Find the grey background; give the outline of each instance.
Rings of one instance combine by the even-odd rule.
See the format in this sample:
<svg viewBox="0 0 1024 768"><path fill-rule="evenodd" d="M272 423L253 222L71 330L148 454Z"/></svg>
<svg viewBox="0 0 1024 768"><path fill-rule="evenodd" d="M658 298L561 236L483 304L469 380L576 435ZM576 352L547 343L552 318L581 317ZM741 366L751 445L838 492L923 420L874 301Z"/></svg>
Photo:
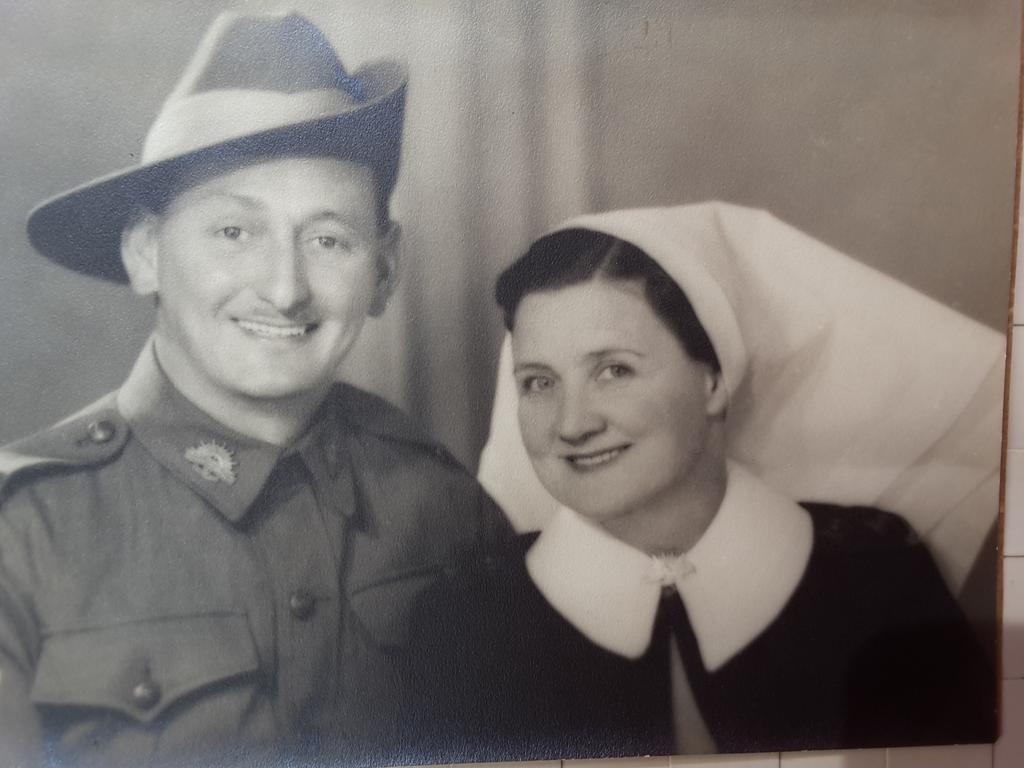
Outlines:
<svg viewBox="0 0 1024 768"><path fill-rule="evenodd" d="M369 327L344 374L398 402L472 465L485 438L500 324L491 302L492 278L532 239L567 216L587 210L718 198L761 207L994 327L1005 328L1012 233L1020 23L1018 0L837 0L605 2L377 2L293 2L324 27L350 68L376 56L403 56L412 72L402 175L393 208L404 229L404 285L385 318ZM213 3L190 0L0 1L0 438L0 444L43 427L119 385L149 330L151 307L120 288L61 271L32 252L24 236L24 219L35 201L135 161L145 130L219 8L280 9L279 2Z"/></svg>

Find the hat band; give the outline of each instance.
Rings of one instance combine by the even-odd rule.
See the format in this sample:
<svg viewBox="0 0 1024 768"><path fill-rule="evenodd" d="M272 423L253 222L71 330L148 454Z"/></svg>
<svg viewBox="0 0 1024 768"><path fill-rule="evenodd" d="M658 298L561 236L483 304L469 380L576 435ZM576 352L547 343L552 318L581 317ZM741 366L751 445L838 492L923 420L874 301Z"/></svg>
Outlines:
<svg viewBox="0 0 1024 768"><path fill-rule="evenodd" d="M148 133L143 148L142 163L154 163L227 141L290 125L346 113L358 105L343 90L321 89L289 93L261 90L223 89L190 95L167 102Z"/></svg>

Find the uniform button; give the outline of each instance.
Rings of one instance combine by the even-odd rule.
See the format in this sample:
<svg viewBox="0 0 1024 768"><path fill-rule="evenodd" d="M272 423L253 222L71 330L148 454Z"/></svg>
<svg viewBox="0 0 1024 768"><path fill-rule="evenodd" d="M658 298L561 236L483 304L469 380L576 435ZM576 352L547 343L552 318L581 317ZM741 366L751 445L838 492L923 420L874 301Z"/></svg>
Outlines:
<svg viewBox="0 0 1024 768"><path fill-rule="evenodd" d="M102 444L110 441L115 435L116 429L113 423L107 420L99 420L89 424L87 428L88 437L93 443Z"/></svg>
<svg viewBox="0 0 1024 768"><path fill-rule="evenodd" d="M300 620L304 620L310 617L314 613L316 605L316 599L309 591L300 589L293 592L289 598L289 610L294 617Z"/></svg>
<svg viewBox="0 0 1024 768"><path fill-rule="evenodd" d="M137 707L144 710L148 710L157 704L161 696L161 690L158 684L154 680L147 679L136 684L132 690L131 695L133 701Z"/></svg>

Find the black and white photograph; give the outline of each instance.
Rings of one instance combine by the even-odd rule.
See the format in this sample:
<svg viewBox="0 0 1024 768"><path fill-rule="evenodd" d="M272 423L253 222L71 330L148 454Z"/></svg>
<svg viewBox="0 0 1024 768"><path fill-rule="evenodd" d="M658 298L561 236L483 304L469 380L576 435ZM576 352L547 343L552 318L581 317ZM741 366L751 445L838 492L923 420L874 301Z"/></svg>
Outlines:
<svg viewBox="0 0 1024 768"><path fill-rule="evenodd" d="M1000 520L1007 341L1017 197L1022 19L1020 0L516 0L293 0L0 0L0 766L382 766L987 744L998 738Z"/></svg>

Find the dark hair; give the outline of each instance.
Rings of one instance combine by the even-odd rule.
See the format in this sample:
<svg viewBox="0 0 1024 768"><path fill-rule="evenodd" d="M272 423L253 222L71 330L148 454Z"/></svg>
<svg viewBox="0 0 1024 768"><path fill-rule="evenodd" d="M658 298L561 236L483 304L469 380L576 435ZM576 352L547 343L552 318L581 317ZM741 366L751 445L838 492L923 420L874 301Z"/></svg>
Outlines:
<svg viewBox="0 0 1024 768"><path fill-rule="evenodd" d="M528 294L573 286L598 278L640 282L647 302L655 314L677 338L692 359L707 364L716 372L720 370L720 363L712 344L684 292L659 264L638 247L612 235L584 229L568 229L546 236L535 242L526 253L500 275L496 283L495 297L503 312L505 327L511 332L519 304Z"/></svg>

